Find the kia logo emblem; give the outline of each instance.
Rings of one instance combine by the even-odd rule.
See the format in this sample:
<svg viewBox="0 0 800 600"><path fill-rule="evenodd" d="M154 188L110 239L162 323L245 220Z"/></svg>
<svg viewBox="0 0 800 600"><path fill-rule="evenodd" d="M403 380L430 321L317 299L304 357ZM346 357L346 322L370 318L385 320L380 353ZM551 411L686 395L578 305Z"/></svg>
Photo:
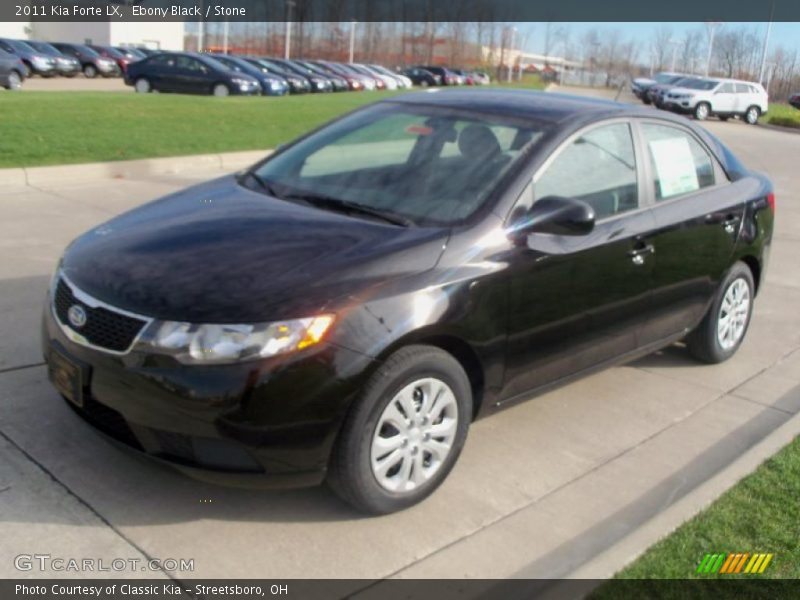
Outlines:
<svg viewBox="0 0 800 600"><path fill-rule="evenodd" d="M87 320L87 316L85 310L81 306L77 305L72 305L69 309L67 314L69 322L73 326L77 328L83 327Z"/></svg>

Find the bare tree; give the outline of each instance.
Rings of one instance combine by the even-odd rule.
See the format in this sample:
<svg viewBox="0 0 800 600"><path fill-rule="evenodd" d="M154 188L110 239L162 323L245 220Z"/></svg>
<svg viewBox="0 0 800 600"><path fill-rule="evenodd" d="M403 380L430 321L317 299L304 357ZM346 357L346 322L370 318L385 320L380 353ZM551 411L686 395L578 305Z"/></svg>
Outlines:
<svg viewBox="0 0 800 600"><path fill-rule="evenodd" d="M660 71L664 70L667 63L667 57L670 52L670 46L673 35L671 27L663 25L657 28L654 33L651 40L651 48L653 61L656 71Z"/></svg>

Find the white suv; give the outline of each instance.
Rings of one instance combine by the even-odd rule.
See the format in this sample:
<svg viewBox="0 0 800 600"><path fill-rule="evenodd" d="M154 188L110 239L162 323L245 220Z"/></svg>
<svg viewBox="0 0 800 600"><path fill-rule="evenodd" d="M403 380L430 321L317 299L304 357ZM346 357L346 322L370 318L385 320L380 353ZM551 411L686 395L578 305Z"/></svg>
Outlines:
<svg viewBox="0 0 800 600"><path fill-rule="evenodd" d="M768 94L759 83L728 79L698 78L679 87L671 89L665 94L663 103L665 108L694 115L696 119L703 120L712 115L716 115L722 120L737 116L750 124L756 124L760 116L768 112Z"/></svg>

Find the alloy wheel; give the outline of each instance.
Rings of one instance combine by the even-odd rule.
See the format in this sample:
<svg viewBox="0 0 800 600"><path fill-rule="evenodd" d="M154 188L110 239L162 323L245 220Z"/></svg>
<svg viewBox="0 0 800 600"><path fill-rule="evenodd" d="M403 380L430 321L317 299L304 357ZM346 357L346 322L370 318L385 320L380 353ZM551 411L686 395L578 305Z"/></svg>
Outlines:
<svg viewBox="0 0 800 600"><path fill-rule="evenodd" d="M752 107L746 112L746 120L748 124L754 124L758 121L759 113L758 108Z"/></svg>
<svg viewBox="0 0 800 600"><path fill-rule="evenodd" d="M8 86L10 90L20 90L22 83L20 76L15 72L11 72L8 77Z"/></svg>
<svg viewBox="0 0 800 600"><path fill-rule="evenodd" d="M230 94L229 88L224 84L216 84L213 89L213 95L217 97L224 97Z"/></svg>
<svg viewBox="0 0 800 600"><path fill-rule="evenodd" d="M135 88L136 92L141 93L150 93L151 86L148 80L144 78L140 78L142 79L137 80L135 84Z"/></svg>
<svg viewBox="0 0 800 600"><path fill-rule="evenodd" d="M736 278L729 286L724 295L717 321L717 339L721 348L726 351L732 349L742 338L748 321L750 309L750 289L748 283L742 278Z"/></svg>
<svg viewBox="0 0 800 600"><path fill-rule="evenodd" d="M458 423L458 407L454 393L448 385L439 379L429 377L416 380L402 388L385 407L377 423L373 436L370 454L370 463L373 475L381 487L394 493L408 493L418 488L433 477L442 465L451 451L456 435Z"/></svg>
<svg viewBox="0 0 800 600"><path fill-rule="evenodd" d="M698 105L695 111L695 115L698 120L704 120L708 117L709 113L709 107L704 103L700 103L702 104Z"/></svg>

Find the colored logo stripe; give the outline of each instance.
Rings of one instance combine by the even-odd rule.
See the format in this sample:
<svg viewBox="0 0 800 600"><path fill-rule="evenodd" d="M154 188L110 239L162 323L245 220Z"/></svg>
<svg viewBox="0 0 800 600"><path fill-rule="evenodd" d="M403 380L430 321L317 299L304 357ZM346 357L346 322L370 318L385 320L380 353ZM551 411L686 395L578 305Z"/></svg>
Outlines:
<svg viewBox="0 0 800 600"><path fill-rule="evenodd" d="M771 553L757 553L753 554L747 553L710 554L705 554L696 570L696 573L713 574L717 573L722 574L760 574L764 572L767 566L771 561L774 555Z"/></svg>

